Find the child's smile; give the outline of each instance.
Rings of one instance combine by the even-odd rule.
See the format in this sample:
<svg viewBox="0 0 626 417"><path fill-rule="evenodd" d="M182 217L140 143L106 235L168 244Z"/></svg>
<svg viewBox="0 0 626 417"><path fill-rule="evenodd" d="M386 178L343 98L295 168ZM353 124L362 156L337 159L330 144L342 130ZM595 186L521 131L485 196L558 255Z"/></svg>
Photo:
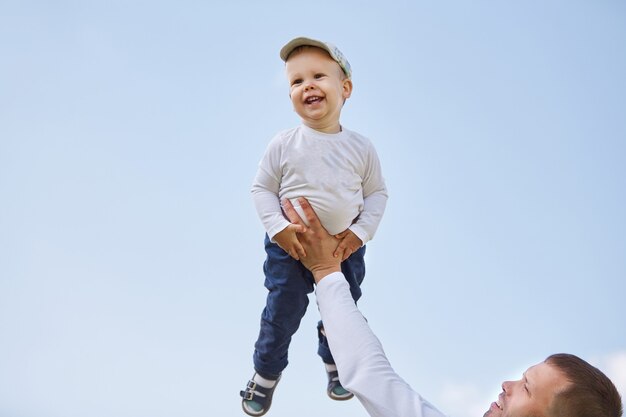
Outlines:
<svg viewBox="0 0 626 417"><path fill-rule="evenodd" d="M317 103L323 100L323 98L318 96L310 96L305 99L305 103L308 104L312 104Z"/></svg>

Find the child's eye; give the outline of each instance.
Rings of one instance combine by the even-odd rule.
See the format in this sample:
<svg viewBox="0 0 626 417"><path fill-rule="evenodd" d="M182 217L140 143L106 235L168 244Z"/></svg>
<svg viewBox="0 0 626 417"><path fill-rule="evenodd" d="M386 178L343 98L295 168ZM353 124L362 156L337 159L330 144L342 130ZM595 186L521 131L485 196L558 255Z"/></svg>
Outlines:
<svg viewBox="0 0 626 417"><path fill-rule="evenodd" d="M292 85L302 84L300 83L302 83L302 79L296 79L292 81Z"/></svg>
<svg viewBox="0 0 626 417"><path fill-rule="evenodd" d="M325 74L317 74L313 77L315 77L315 79L319 79L325 76L323 75Z"/></svg>

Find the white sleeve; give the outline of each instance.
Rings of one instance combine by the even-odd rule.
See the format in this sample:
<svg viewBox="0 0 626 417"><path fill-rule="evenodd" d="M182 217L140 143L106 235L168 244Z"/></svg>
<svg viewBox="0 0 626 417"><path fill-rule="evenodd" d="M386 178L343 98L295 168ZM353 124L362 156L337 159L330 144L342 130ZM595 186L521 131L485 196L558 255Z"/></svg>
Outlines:
<svg viewBox="0 0 626 417"><path fill-rule="evenodd" d="M279 189L282 176L281 167L281 150L278 142L275 137L270 143L262 159L259 164L258 170L251 189L253 200L259 217L271 240L276 233L281 231L290 224L283 214L282 211L279 198Z"/></svg>
<svg viewBox="0 0 626 417"><path fill-rule="evenodd" d="M356 223L350 226L350 230L360 238L364 245L373 238L376 231L379 225L385 210L388 195L379 159L373 145L369 144L369 147L366 160L367 166L365 167L362 186L364 199L363 208Z"/></svg>
<svg viewBox="0 0 626 417"><path fill-rule="evenodd" d="M342 385L355 395L372 417L442 417L445 416L412 389L392 368L379 341L358 309L350 294L349 286L342 273L333 273L321 280L316 289L317 302L331 350L334 357Z"/></svg>

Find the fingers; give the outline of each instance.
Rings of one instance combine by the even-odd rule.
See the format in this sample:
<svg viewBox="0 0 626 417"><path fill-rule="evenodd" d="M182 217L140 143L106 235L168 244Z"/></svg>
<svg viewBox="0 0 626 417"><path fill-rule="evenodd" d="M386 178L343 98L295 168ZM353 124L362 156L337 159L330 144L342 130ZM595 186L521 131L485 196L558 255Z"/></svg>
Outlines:
<svg viewBox="0 0 626 417"><path fill-rule="evenodd" d="M341 258L341 262L342 262L349 258L353 252L349 247L346 247L341 245L337 248L336 252L336 256L340 256Z"/></svg>
<svg viewBox="0 0 626 417"><path fill-rule="evenodd" d="M306 199L301 197L298 200L307 220L310 227L316 229L323 228L315 212Z"/></svg>
<svg viewBox="0 0 626 417"><path fill-rule="evenodd" d="M294 231L297 233L303 233L307 231L306 227L300 224L293 224L292 226Z"/></svg>
<svg viewBox="0 0 626 417"><path fill-rule="evenodd" d="M284 212L288 219L291 223L299 225L304 228L304 223L294 208L290 200L286 198L282 200L282 207Z"/></svg>
<svg viewBox="0 0 626 417"><path fill-rule="evenodd" d="M306 257L306 253L303 246L298 242L295 246L295 250L298 256L299 257L294 259L300 260L298 259Z"/></svg>
<svg viewBox="0 0 626 417"><path fill-rule="evenodd" d="M349 232L349 230L346 230L340 233L335 235L336 238L341 239L345 237Z"/></svg>
<svg viewBox="0 0 626 417"><path fill-rule="evenodd" d="M287 254L291 257L296 260L300 260L299 254L297 248L293 248L286 250Z"/></svg>
<svg viewBox="0 0 626 417"><path fill-rule="evenodd" d="M333 254L333 255L336 259L338 256L341 260L341 262L345 261L347 259L351 256L353 252L348 248L342 248L344 249L337 248Z"/></svg>
<svg viewBox="0 0 626 417"><path fill-rule="evenodd" d="M333 255L335 258L340 257L342 262L349 258L352 254L354 250L342 243L340 243L334 252Z"/></svg>

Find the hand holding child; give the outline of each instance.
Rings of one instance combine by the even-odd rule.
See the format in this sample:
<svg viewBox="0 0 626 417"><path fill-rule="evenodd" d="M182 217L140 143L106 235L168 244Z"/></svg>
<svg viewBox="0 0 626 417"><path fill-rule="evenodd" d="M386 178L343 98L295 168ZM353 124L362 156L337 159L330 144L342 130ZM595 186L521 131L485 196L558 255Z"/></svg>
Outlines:
<svg viewBox="0 0 626 417"><path fill-rule="evenodd" d="M358 250L363 244L362 240L355 234L349 229L346 230L334 236L341 241L340 242L334 253L334 257L341 257L342 262L346 260L350 255Z"/></svg>

